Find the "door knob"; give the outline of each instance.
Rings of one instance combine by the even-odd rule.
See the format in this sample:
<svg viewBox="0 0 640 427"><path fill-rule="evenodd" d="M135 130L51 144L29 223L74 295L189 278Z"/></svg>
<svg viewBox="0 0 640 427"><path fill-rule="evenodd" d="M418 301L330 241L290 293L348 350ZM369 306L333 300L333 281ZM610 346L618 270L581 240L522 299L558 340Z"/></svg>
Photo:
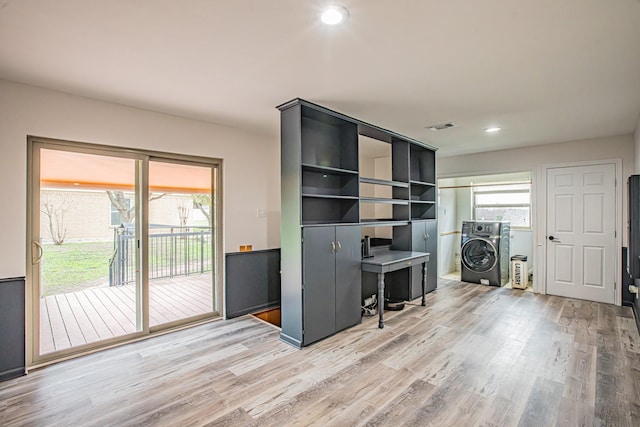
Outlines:
<svg viewBox="0 0 640 427"><path fill-rule="evenodd" d="M555 239L554 236L550 236L547 238L551 241L553 241Z"/></svg>

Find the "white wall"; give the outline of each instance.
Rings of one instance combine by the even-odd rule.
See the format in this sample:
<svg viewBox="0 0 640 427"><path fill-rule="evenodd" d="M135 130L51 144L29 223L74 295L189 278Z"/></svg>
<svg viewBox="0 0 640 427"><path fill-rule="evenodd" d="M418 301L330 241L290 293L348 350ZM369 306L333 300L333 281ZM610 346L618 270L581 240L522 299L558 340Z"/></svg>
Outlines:
<svg viewBox="0 0 640 427"><path fill-rule="evenodd" d="M0 278L24 276L26 269L26 219L27 135L33 135L75 141L219 158L223 159L224 244L226 252L237 251L240 244L252 244L254 249L279 247L280 177L279 141L277 137L258 135L232 128L70 95L0 80L0 193L2 200L0 222L3 226L2 241L0 245ZM268 210L267 218L257 218L257 208Z"/></svg>
<svg viewBox="0 0 640 427"><path fill-rule="evenodd" d="M438 271L438 275L445 275L456 270L455 256L456 251L459 253L460 240L459 229L456 222L456 213L457 209L455 189L439 189L438 194ZM447 187L455 185L455 180L440 180L439 187Z"/></svg>
<svg viewBox="0 0 640 427"><path fill-rule="evenodd" d="M625 135L577 141L482 153L438 158L438 171L439 177L464 176L503 173L528 170L533 172L534 187L538 167L546 165L598 160L622 159L622 172L623 184L634 171L634 143L632 135ZM623 190L623 224L626 223L626 196ZM626 245L626 236L624 241Z"/></svg>
<svg viewBox="0 0 640 427"><path fill-rule="evenodd" d="M632 135L610 137L552 144L458 156L444 157L437 159L439 177L466 176L514 172L526 170L532 171L534 186L536 186L536 177L539 170L545 165L559 164L586 161L621 159L622 163L622 186L626 181L627 177L634 172L634 139ZM538 214L534 197L534 209L532 241L539 240L544 237L544 232L536 229ZM622 191L623 198L622 215L622 225L626 224L627 218L627 200L626 191ZM512 252L527 242L516 242L512 242ZM622 246L626 245L627 239L626 233L622 232ZM636 147L640 147L638 140L638 132L636 132ZM534 188L534 196L541 193ZM535 252L536 256L541 255Z"/></svg>

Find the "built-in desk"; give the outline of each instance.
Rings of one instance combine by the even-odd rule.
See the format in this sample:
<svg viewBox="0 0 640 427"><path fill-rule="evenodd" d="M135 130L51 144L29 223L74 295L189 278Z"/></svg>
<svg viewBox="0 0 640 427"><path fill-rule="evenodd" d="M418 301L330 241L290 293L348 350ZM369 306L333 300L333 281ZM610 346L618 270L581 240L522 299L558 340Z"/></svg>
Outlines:
<svg viewBox="0 0 640 427"><path fill-rule="evenodd" d="M373 252L374 257L362 259L362 271L374 273L378 273L378 294L379 328L384 328L384 322L383 318L384 310L384 286L385 288L384 277L385 273L407 268L417 264L422 264L422 306L426 306L425 291L427 272L427 264L430 254L424 252L402 251L386 249L378 249Z"/></svg>

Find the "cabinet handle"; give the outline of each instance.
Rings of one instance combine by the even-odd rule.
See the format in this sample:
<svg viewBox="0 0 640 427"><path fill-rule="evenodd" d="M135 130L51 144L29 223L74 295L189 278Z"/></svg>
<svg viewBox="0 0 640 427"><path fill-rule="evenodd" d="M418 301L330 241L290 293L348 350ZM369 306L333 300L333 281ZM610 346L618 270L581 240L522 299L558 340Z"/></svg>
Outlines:
<svg viewBox="0 0 640 427"><path fill-rule="evenodd" d="M341 246L341 242L339 241L337 241L337 252L340 252L342 248Z"/></svg>
<svg viewBox="0 0 640 427"><path fill-rule="evenodd" d="M429 239L429 235L430 234L426 233L422 236L424 236L424 240L428 240Z"/></svg>
<svg viewBox="0 0 640 427"><path fill-rule="evenodd" d="M334 243L332 240L331 245L331 253L335 253L336 249L335 241Z"/></svg>

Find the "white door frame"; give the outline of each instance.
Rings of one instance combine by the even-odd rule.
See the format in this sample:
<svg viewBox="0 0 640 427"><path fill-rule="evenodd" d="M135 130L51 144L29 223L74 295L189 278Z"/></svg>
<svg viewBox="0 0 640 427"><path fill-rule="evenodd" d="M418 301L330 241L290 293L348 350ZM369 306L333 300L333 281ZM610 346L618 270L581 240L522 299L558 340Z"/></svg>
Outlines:
<svg viewBox="0 0 640 427"><path fill-rule="evenodd" d="M621 306L621 269L622 229L623 220L622 189L622 159L617 159L605 160L585 161L572 163L544 164L540 165L538 169L537 201L536 213L538 226L534 236L534 245L538 260L534 276L539 278L534 284L534 291L543 294L547 294L546 272L547 268L547 217L547 171L552 168L573 167L614 164L616 184L615 193L615 228L616 232L614 257L615 261L616 282L615 289L615 304Z"/></svg>
<svg viewBox="0 0 640 427"><path fill-rule="evenodd" d="M474 176L494 175L516 173L527 172L531 172L531 216L532 246L532 256L529 264L535 268L532 280L532 288L534 293L542 293L537 289L545 289L544 280L539 277L537 273L539 270L537 267L539 254L537 250L537 235L536 231L539 227L538 216L538 189L542 188L538 183L538 176L541 169L534 167L527 167L523 168L513 168L497 169L494 171L470 171L447 174L442 174L437 176L436 180L441 179L458 178ZM437 224L440 228L440 217ZM440 239L440 231L438 231L438 239Z"/></svg>

